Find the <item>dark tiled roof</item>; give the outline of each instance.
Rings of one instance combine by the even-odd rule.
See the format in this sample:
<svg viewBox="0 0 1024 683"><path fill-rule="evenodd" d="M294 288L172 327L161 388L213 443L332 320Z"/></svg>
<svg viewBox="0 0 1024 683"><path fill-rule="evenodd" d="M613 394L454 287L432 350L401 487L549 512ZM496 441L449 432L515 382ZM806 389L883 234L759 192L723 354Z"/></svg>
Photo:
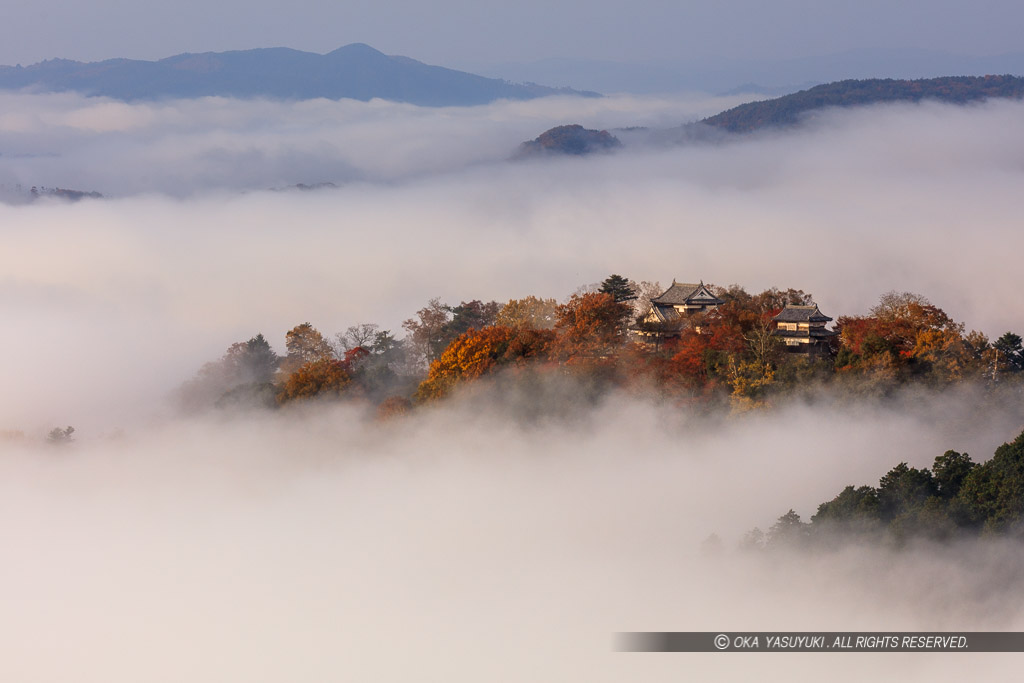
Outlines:
<svg viewBox="0 0 1024 683"><path fill-rule="evenodd" d="M661 322L673 322L679 319L679 312L673 307L669 305L659 304L656 303L651 307Z"/></svg>
<svg viewBox="0 0 1024 683"><path fill-rule="evenodd" d="M802 306L788 305L772 319L778 322L787 322L791 323L828 322L833 319L821 313L817 305Z"/></svg>
<svg viewBox="0 0 1024 683"><path fill-rule="evenodd" d="M701 285L695 284L679 283L673 282L670 288L657 297L652 299L652 303L656 303L672 305L681 305L685 304L690 295L694 293Z"/></svg>
<svg viewBox="0 0 1024 683"><path fill-rule="evenodd" d="M657 297L652 299L652 303L671 305L694 305L698 304L715 305L722 305L724 301L716 297L693 300L693 297L704 287L703 283L696 284L688 283L676 283L674 280L672 286L663 293Z"/></svg>

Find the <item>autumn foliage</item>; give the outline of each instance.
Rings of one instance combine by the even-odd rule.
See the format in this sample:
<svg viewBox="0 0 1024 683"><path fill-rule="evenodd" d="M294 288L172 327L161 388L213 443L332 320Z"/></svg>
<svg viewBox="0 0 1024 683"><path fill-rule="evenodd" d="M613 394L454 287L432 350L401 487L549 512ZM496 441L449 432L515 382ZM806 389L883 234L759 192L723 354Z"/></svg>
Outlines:
<svg viewBox="0 0 1024 683"><path fill-rule="evenodd" d="M551 331L493 326L478 330L472 329L459 336L449 345L438 359L431 363L426 380L421 384L416 394L417 400L424 401L438 398L447 394L460 382L476 379L499 366L523 362L529 360L546 358L554 336Z"/></svg>
<svg viewBox="0 0 1024 683"><path fill-rule="evenodd" d="M599 292L572 296L569 301L557 308L555 329L557 336L554 352L559 359L568 363L607 358L621 345L631 311L628 305L616 301L612 294Z"/></svg>
<svg viewBox="0 0 1024 683"><path fill-rule="evenodd" d="M317 397L323 398L336 397L348 390L353 381L353 377L359 372L361 363L370 353L361 347L357 347L345 353L341 360L330 355L306 362L288 376L277 395L278 404L282 404L292 401Z"/></svg>
<svg viewBox="0 0 1024 683"><path fill-rule="evenodd" d="M842 345L835 365L842 372L856 371L886 376L894 380L922 374L934 381L951 381L961 379L980 360L979 354L987 343L964 333L963 325L954 321L942 310L918 295L890 292L882 297L878 306L873 308L870 316L842 316L838 321Z"/></svg>
<svg viewBox="0 0 1024 683"><path fill-rule="evenodd" d="M320 397L338 396L346 389L351 382L351 378L342 361L327 358L308 362L299 367L296 371L289 375L283 386L277 395L277 401L282 404L292 401Z"/></svg>
<svg viewBox="0 0 1024 683"><path fill-rule="evenodd" d="M513 381L528 381L547 373L571 377L599 393L615 386L631 391L653 391L682 403L740 410L769 404L782 393L809 390L831 382L853 393L884 393L911 381L938 385L972 379L992 383L1024 378L1024 341L1010 331L992 343L982 332L965 332L963 326L919 294L889 292L865 315L839 316L834 334L820 327L814 354L798 353L779 335L774 318L786 305L809 306L812 296L796 289L770 289L753 296L738 286L712 288L723 302L714 309L668 317L657 337L637 322L629 300L635 286L621 276L612 276L595 292L577 293L562 303L530 296L503 304L473 300L453 307L434 299L403 325L410 334L401 340L374 325L354 325L333 345L308 322L296 326L285 335L286 358L278 358L262 335L231 345L220 360L205 364L179 393L191 408L264 407L317 398L353 397L377 405L380 419L398 418L418 404L448 396L459 387L504 369L532 367L533 372L512 374Z"/></svg>

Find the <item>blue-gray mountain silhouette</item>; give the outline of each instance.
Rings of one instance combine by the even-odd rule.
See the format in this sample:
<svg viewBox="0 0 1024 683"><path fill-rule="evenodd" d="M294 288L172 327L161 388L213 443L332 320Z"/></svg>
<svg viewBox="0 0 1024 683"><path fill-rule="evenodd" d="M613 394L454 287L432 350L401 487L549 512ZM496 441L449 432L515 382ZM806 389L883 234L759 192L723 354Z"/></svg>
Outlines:
<svg viewBox="0 0 1024 683"><path fill-rule="evenodd" d="M470 105L487 103L499 99L529 99L553 94L598 95L566 89L556 89L533 84L519 84L426 64L407 57L386 55L365 44L351 44L324 55L283 48L268 48L218 53L182 54L155 61L116 59L87 63L61 59L48 60L26 67L0 66L0 89L28 89L41 92L75 91L92 96L104 96L128 101L211 96L264 97L280 99L347 98L365 101L376 98L429 106Z"/></svg>

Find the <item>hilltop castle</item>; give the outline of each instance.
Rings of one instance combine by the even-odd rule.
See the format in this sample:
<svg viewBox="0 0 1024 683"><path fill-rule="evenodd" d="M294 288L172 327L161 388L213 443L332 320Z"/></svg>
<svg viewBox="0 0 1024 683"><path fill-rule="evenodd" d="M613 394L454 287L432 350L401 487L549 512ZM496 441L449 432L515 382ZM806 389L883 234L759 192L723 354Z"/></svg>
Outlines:
<svg viewBox="0 0 1024 683"><path fill-rule="evenodd" d="M651 307L647 313L630 332L638 340L659 347L664 341L679 337L686 328L701 334L700 318L693 319L696 314L710 312L727 302L712 292L702 281L698 283L679 283L673 280L672 285L660 295L651 299ZM806 305L787 305L772 318L772 334L783 342L787 351L793 353L816 354L828 353L829 339L838 333L824 327L832 319L821 312L816 304Z"/></svg>

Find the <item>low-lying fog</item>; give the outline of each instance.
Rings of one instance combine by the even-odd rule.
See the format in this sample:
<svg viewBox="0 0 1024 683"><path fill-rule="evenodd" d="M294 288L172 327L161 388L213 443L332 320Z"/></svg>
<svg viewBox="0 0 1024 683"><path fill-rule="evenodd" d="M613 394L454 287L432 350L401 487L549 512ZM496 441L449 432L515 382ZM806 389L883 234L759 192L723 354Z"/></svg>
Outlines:
<svg viewBox="0 0 1024 683"><path fill-rule="evenodd" d="M26 95L0 92L0 184L44 185L99 192L113 197L148 192L185 196L222 189L255 190L327 182L339 183L357 180L388 181L428 173L443 172L509 158L523 140L532 139L550 127L578 121L599 129L632 126L672 127L735 106L750 97L681 96L670 98L609 97L596 99L554 97L528 101L502 101L488 106L433 108L376 100L369 102L321 99L296 102L218 98L131 103L67 93Z"/></svg>
<svg viewBox="0 0 1024 683"><path fill-rule="evenodd" d="M0 632L6 651L0 669L5 681L431 680L564 681L792 679L812 675L841 680L1007 676L1013 655L666 655L614 653L614 632L625 630L1019 630L1024 628L1024 548L999 542L917 550L853 549L824 554L763 557L739 552L736 543L755 524L765 528L792 506L806 518L848 483L873 483L899 459L922 467L951 446L983 457L1024 423L1020 405L982 415L970 413L971 395L925 398L906 411L793 407L767 415L704 422L668 408L620 396L591 411L526 427L484 394L397 422L373 423L351 406L250 418L183 421L114 439L80 441L70 446L13 446L0 457L0 537L5 538L0 569ZM718 553L707 553L703 541L713 532L723 540Z"/></svg>
<svg viewBox="0 0 1024 683"><path fill-rule="evenodd" d="M556 124L671 126L715 112L737 101L613 99L504 103L473 109L426 109L382 103L196 101L130 105L65 96L4 96L0 127L0 184L100 190L105 200L0 206L0 430L22 430L24 439L0 440L0 595L1 679L14 681L433 680L727 680L825 675L835 679L995 676L1015 659L997 655L697 656L614 653L612 632L625 630L1022 629L1021 550L1000 544L892 553L881 550L765 561L733 552L744 530L767 526L792 506L806 519L847 484L872 484L901 459L922 468L949 447L983 460L1024 427L1022 406L980 410L969 389L888 406L793 406L765 414L704 422L677 409L619 396L564 420L524 424L481 398L380 425L350 405L303 413L179 420L166 414L165 396L230 345L261 332L282 352L285 331L307 320L328 335L365 321L395 330L434 296L450 303L537 295L559 299L614 272L636 279L804 288L828 315L864 314L886 290L915 291L990 337L1024 329L1019 284L1024 163L1024 104L892 106L820 116L806 129L718 145L631 149L609 156L506 164L514 146ZM42 445L41 436L58 424L75 426L77 441L65 448ZM268 192L263 188L326 181L340 186L314 192ZM723 539L722 555L702 555L701 542L713 532Z"/></svg>

